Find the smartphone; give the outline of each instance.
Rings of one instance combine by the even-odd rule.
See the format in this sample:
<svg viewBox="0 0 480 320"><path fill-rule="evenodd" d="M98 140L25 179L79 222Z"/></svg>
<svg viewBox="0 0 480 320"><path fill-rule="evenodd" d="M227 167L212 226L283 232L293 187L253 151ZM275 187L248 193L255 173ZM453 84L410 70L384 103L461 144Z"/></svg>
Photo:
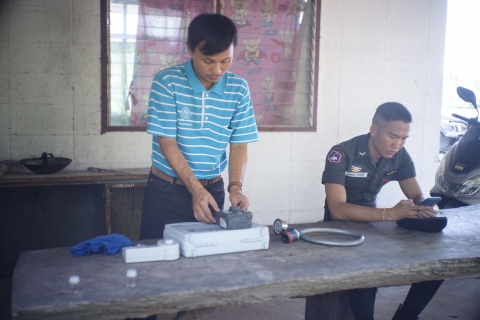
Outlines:
<svg viewBox="0 0 480 320"><path fill-rule="evenodd" d="M442 198L440 197L431 197L422 201L419 205L424 206L433 206L442 200Z"/></svg>

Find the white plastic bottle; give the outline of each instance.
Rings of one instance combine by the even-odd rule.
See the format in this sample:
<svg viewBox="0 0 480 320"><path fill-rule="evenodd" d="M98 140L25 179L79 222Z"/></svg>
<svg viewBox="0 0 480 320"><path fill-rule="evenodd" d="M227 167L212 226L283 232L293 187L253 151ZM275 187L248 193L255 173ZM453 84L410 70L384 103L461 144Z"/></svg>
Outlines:
<svg viewBox="0 0 480 320"><path fill-rule="evenodd" d="M73 294L77 294L79 291L80 287L79 282L80 284L80 277L77 275L73 275L69 277L69 282L71 290L71 291Z"/></svg>
<svg viewBox="0 0 480 320"><path fill-rule="evenodd" d="M127 287L132 288L136 286L136 281L137 273L136 269L128 269L126 274L127 278Z"/></svg>

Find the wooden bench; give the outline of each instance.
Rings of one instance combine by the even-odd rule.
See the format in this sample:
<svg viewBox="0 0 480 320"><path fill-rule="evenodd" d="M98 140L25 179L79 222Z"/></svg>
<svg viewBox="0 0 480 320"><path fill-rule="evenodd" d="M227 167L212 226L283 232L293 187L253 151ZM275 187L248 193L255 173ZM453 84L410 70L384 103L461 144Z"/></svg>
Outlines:
<svg viewBox="0 0 480 320"><path fill-rule="evenodd" d="M99 254L82 257L71 257L68 247L26 252L22 253L14 270L12 307L14 319L119 319L229 304L257 303L275 298L320 296L307 299L306 319L319 318L318 314L327 315L324 319L336 319L331 316L337 311L326 308L322 301L331 301L341 309L349 309L345 305L344 290L367 287L403 285L428 280L471 278L480 276L480 205L442 211L449 218L448 225L441 233L425 233L407 230L399 227L394 222L372 223L342 222L337 221L302 225L301 227L331 227L344 229L363 234L366 240L362 245L351 247L330 247L308 243L300 240L290 244L281 243L280 237L271 233L270 248L265 250L190 258L180 257L180 260L126 264L120 254L110 256ZM70 293L68 279L73 273L81 276L81 289L77 295ZM137 287L126 288L126 270L133 267L138 270ZM347 315L337 314L337 319L347 319Z"/></svg>

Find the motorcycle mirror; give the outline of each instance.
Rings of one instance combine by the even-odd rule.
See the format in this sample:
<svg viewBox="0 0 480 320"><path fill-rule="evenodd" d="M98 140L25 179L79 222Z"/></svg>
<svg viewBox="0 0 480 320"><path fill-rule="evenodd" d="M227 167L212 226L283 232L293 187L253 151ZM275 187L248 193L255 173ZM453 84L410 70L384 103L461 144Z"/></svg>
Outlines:
<svg viewBox="0 0 480 320"><path fill-rule="evenodd" d="M476 97L474 92L466 88L459 86L457 88L457 93L462 100L472 103L473 105L477 111L478 113L478 108L476 102Z"/></svg>

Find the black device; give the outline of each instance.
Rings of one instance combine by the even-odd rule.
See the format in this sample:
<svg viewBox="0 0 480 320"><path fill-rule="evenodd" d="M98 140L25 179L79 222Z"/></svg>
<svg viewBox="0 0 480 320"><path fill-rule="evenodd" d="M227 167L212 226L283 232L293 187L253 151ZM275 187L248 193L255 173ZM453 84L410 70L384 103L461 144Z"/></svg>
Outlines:
<svg viewBox="0 0 480 320"><path fill-rule="evenodd" d="M448 222L447 217L431 217L429 218L420 219L412 218L405 218L397 221L397 225L406 229L424 232L434 233L442 231L446 227Z"/></svg>
<svg viewBox="0 0 480 320"><path fill-rule="evenodd" d="M431 217L427 218L420 219L414 218L407 218L401 219L397 221L397 225L404 228L417 231L434 233L442 231L447 225L448 221L446 217ZM434 206L443 199L440 197L431 197L422 201L419 205L426 206Z"/></svg>
<svg viewBox="0 0 480 320"><path fill-rule="evenodd" d="M431 197L422 201L419 205L426 206L433 206L442 200L442 198L440 197Z"/></svg>
<svg viewBox="0 0 480 320"><path fill-rule="evenodd" d="M253 214L249 211L242 211L239 206L231 206L228 210L218 211L213 213L213 217L215 218L217 224L222 228L229 230L246 229L251 228Z"/></svg>

